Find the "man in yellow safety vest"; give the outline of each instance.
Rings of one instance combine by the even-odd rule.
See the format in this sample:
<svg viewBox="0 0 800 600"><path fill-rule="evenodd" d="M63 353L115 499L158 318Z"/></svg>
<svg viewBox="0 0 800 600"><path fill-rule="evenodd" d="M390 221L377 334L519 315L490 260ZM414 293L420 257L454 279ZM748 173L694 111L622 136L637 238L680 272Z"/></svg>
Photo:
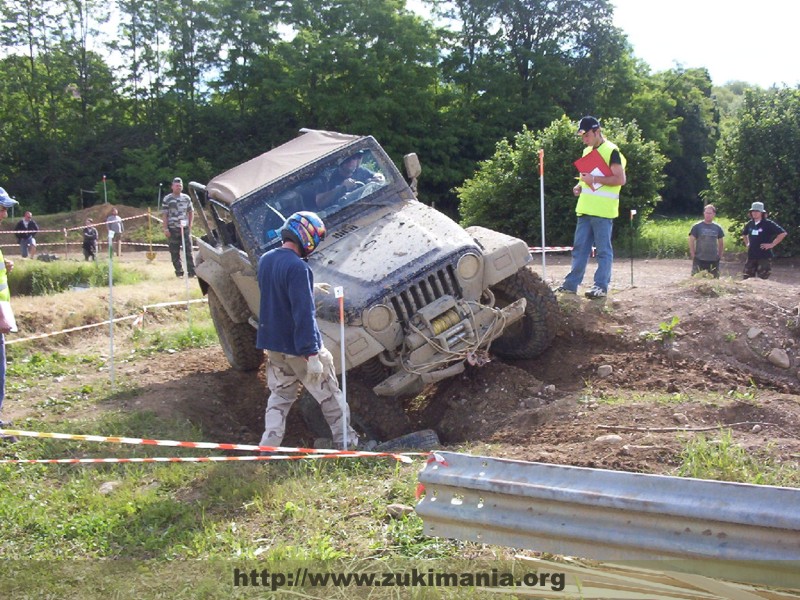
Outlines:
<svg viewBox="0 0 800 600"><path fill-rule="evenodd" d="M613 220L619 214L619 193L626 180L625 168L626 160L617 146L603 137L599 121L595 117L587 116L580 120L578 132L586 146L583 153L584 157L595 151L599 154L601 164L590 172L580 172L578 184L573 188L573 194L579 198L576 205L577 222L573 245L571 270L557 292L575 294L583 279L589 257L594 245L598 264L594 277L594 285L584 294L589 298L602 298L606 296L610 285L613 257L612 236Z"/></svg>

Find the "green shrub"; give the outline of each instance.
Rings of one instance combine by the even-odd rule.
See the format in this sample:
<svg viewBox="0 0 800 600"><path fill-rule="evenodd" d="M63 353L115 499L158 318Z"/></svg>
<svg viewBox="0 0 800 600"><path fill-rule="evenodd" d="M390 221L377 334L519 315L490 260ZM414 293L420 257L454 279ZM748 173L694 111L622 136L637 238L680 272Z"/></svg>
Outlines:
<svg viewBox="0 0 800 600"><path fill-rule="evenodd" d="M545 219L548 245L566 245L572 242L575 225L575 198L572 191L578 176L573 161L580 157L584 146L576 134L576 124L565 116L538 133L524 129L511 142L504 140L498 142L494 156L480 164L478 171L457 190L460 201L459 209L463 226L480 225L527 240L532 245L538 245L541 230L539 169L538 149L544 149L545 176ZM656 143L644 141L636 122L624 123L617 119L609 119L604 122L604 134L620 147L627 160L628 184L623 188L620 200L620 217L615 228L615 236L625 235L621 225L623 218L627 221L631 209L637 209L634 226L646 220L659 200L658 190L663 180L663 167L667 159L659 152Z"/></svg>

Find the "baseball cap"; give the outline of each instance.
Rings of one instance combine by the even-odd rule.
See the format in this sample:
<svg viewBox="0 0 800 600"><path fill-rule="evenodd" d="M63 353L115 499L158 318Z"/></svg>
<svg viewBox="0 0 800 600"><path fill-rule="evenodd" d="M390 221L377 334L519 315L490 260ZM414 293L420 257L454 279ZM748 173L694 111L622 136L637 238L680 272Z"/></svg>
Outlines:
<svg viewBox="0 0 800 600"><path fill-rule="evenodd" d="M179 177L175 177L172 182L173 184L176 183L183 185L182 179Z"/></svg>
<svg viewBox="0 0 800 600"><path fill-rule="evenodd" d="M600 128L599 121L595 117L591 116L585 116L580 120L578 130L578 134L581 135L591 130L595 130Z"/></svg>
<svg viewBox="0 0 800 600"><path fill-rule="evenodd" d="M18 205L18 202L10 197L7 193L4 188L0 187L0 206L7 208L11 208Z"/></svg>

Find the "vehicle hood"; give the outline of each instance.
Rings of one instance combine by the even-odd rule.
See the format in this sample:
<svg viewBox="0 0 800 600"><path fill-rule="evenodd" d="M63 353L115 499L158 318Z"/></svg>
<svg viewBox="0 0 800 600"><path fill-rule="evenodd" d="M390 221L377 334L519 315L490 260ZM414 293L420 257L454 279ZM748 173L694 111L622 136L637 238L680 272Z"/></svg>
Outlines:
<svg viewBox="0 0 800 600"><path fill-rule="evenodd" d="M476 243L466 231L442 213L415 200L403 202L400 206L347 223L329 233L329 238L310 260L316 281L343 287L348 311L360 310L386 296L396 293L429 272L454 261L468 249L476 249Z"/></svg>

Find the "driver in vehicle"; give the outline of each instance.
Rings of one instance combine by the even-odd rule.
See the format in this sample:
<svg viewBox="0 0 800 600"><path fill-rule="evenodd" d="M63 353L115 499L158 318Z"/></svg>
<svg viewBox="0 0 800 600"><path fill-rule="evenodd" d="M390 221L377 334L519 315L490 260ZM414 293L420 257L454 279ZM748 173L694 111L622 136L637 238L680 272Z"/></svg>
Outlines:
<svg viewBox="0 0 800 600"><path fill-rule="evenodd" d="M343 160L329 178L325 191L316 195L316 203L318 208L324 208L335 203L346 194L368 183L385 183L385 176L381 173L372 171L361 165L365 150L361 150Z"/></svg>

